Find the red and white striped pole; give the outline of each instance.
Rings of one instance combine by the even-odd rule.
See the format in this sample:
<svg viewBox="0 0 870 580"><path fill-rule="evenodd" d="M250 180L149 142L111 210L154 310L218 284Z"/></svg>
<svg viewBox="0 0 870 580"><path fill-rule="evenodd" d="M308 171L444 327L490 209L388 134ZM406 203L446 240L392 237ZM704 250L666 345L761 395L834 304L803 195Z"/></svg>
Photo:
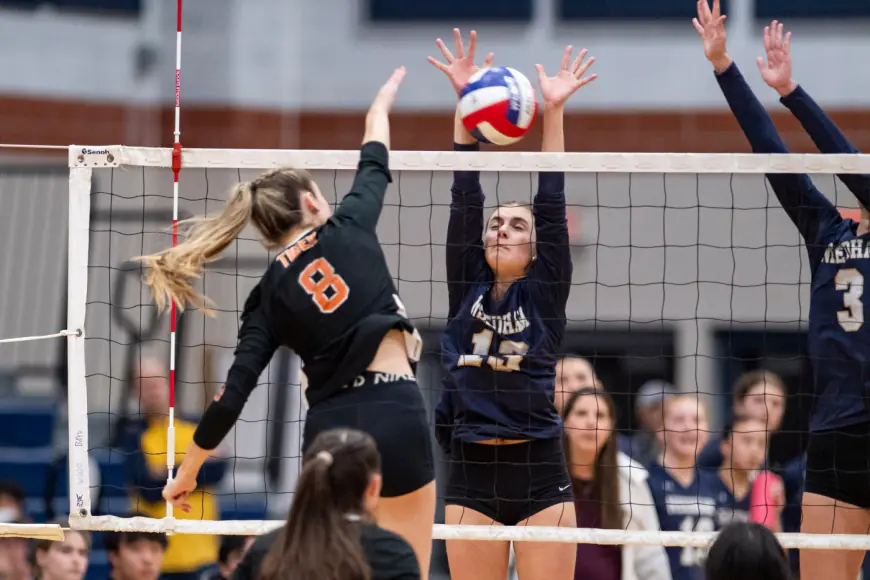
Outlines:
<svg viewBox="0 0 870 580"><path fill-rule="evenodd" d="M182 165L180 135L180 89L181 67L182 37L182 0L177 0L176 70L175 85L174 142L172 152L173 190L173 210L172 243L174 248L178 242L178 218L179 176ZM167 433L167 483L173 480L175 466L175 447L176 443L174 422L175 418L176 356L176 305L173 300L170 313L171 321L169 379L169 409ZM173 505L167 501L166 510L166 517L173 517Z"/></svg>

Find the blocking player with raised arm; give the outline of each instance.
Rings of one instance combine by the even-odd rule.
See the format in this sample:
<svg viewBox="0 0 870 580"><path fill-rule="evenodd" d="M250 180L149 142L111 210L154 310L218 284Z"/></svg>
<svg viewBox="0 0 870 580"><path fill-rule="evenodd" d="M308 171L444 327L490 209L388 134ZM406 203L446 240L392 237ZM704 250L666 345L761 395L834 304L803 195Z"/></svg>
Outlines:
<svg viewBox="0 0 870 580"><path fill-rule="evenodd" d="M827 323L817 322L820 332L815 354L821 361L815 372L817 401L811 417L811 435L808 448L801 531L807 533L838 533L865 534L870 527L870 415L867 396L870 385L870 336L864 324L863 290L865 277L870 270L866 262L868 257L867 235L870 231L870 176L859 174L839 174L839 178L858 199L860 207L860 221L843 220L837 225L839 234L819 241L827 244L822 262L828 279L834 278L834 293L829 288L817 311L826 312ZM796 116L821 153L854 154L859 152L837 126L793 78L790 51L790 33L783 35L783 25L775 20L763 33L767 62L758 57L763 80L780 94L782 103ZM838 569L837 577L856 577L863 560L863 552L852 551L803 550L801 554L801 569L809 578ZM813 326L813 314L811 310L811 330Z"/></svg>
<svg viewBox="0 0 870 580"><path fill-rule="evenodd" d="M816 402L811 416L803 504L802 532L864 534L870 526L870 408L867 403L870 384L870 328L865 323L865 307L862 301L865 280L870 274L870 177L862 175L840 176L862 205L860 222L843 218L835 206L815 187L807 175L771 174L766 176L780 202L806 243L812 275L808 345L814 376ZM695 23L726 100L756 153L788 153L767 112L752 92L727 53L724 20L716 0L712 12L705 2L698 2L699 16ZM758 62L765 81L785 93L783 102L795 113L823 153L851 153L856 152L839 130L792 80L787 38L783 39L779 25L775 30L767 29L764 37L769 60ZM860 551L806 550L801 551L801 573L804 578L829 578L848 580L857 577L864 555Z"/></svg>
<svg viewBox="0 0 870 580"><path fill-rule="evenodd" d="M205 299L192 288L190 279L201 274L205 263L215 260L250 221L260 233L266 246L282 250L246 300L234 360L221 393L205 412L175 478L164 488L163 497L182 509L196 485L198 473L209 452L219 444L237 420L260 375L279 346L284 345L299 353L307 376L309 409L305 424L303 451L321 431L341 427L356 428L373 436L382 457L383 488L377 523L403 536L416 551L423 579L427 578L436 498L431 440L424 403L410 364L419 358L421 342L398 297L376 231L388 183L389 113L405 71L400 67L381 89L368 112L359 165L353 185L334 214L316 184L306 172L281 168L237 185L221 214L197 221L180 245L141 259L149 267L145 278L160 309L171 301L203 307Z"/></svg>
<svg viewBox="0 0 870 580"><path fill-rule="evenodd" d="M445 520L447 524L486 525L577 526L570 479L563 452L560 419L554 405L555 356L566 327L565 310L573 276L565 207L564 172L540 172L533 208L520 204L501 205L489 216L484 215L484 196L477 172L457 171L454 175L446 252L449 307L448 326L442 338L442 360L446 371L445 388L436 415L436 434L449 459ZM564 152L563 106L568 97L596 76L584 77L593 59L585 60L585 50L572 62L570 46L563 54L560 72L548 78L542 66L537 66L543 110L543 152ZM457 580L502 580L508 574L509 542L447 540L447 550L452 579ZM567 580L573 577L576 545L563 543L521 542L514 545L519 580ZM474 64L476 35L473 31L467 56L457 29L455 58L439 39L438 44L448 63L429 60L447 75L458 94L478 68ZM456 151L476 151L478 146L457 115L454 132Z"/></svg>

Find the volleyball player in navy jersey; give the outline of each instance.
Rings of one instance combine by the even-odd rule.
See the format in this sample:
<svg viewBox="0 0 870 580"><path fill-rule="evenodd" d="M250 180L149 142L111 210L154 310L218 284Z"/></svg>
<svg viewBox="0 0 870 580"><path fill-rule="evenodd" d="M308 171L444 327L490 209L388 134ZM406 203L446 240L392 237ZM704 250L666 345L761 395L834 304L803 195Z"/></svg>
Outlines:
<svg viewBox="0 0 870 580"><path fill-rule="evenodd" d="M870 526L870 362L870 326L865 323L864 280L870 276L870 177L863 175L839 175L862 205L860 222L843 218L835 206L815 187L807 175L771 174L766 176L783 207L797 227L806 244L812 275L808 344L814 375L816 398L811 417L803 502L802 532L865 534ZM788 153L770 118L727 54L724 20L716 0L712 13L704 0L698 3L699 16L695 23L726 100L756 153ZM792 78L788 36L783 39L780 25L765 30L766 64L762 58L758 63L764 80L783 94L783 103L789 107L824 153L856 153L855 148ZM801 574L803 578L856 579L865 553L857 551L805 550L801 551Z"/></svg>
<svg viewBox="0 0 870 580"><path fill-rule="evenodd" d="M708 426L706 410L695 395L672 395L663 401L662 429L657 434L660 441L661 455L648 466L648 483L658 515L661 531L712 532L716 530L717 499L724 488L715 471L698 469L696 459L705 442ZM667 546L666 550L673 580L702 580L706 548Z"/></svg>
<svg viewBox="0 0 870 580"><path fill-rule="evenodd" d="M175 478L164 488L163 497L182 510L195 487L201 465L236 422L258 379L280 345L294 349L302 359L308 382L306 396L310 405L305 424L303 452L320 432L339 427L356 428L373 436L382 459L383 486L377 516L378 524L404 537L416 551L423 580L427 579L436 499L431 439L425 406L411 366L419 357L421 342L398 297L376 231L388 183L389 113L405 70L398 69L379 92L368 113L358 169L351 190L333 214L315 182L304 172L283 168L237 185L221 214L197 221L178 246L141 259L149 268L145 278L160 309L172 300L182 308L187 304L203 306L207 300L193 289L190 279L201 274L206 263L215 259L251 221L269 248L282 249L246 300L235 356L223 389L206 410Z"/></svg>
<svg viewBox="0 0 870 580"><path fill-rule="evenodd" d="M442 338L442 361L448 376L436 416L436 434L450 461L445 495L447 524L577 526L571 484L562 449L561 422L554 406L555 355L567 325L565 309L573 275L565 209L564 172L541 172L538 177L538 189L532 209L522 204L504 204L487 217L478 172L456 171L454 177L446 250L449 303L448 326ZM596 76L583 77L594 59L585 60L585 50L571 62L572 47L566 47L558 75L547 77L542 66L537 66L543 110L543 152L564 152L563 106L568 97ZM510 545L506 542L447 541L447 549L452 578L481 580L506 578ZM514 546L519 580L567 580L573 577L575 546L571 544L520 542ZM441 63L430 57L430 62L446 73L458 94L477 69L474 63L476 35L473 31L466 56L459 31L455 29L456 57L438 39L437 43L448 63ZM457 114L454 133L456 151L474 151L479 148Z"/></svg>

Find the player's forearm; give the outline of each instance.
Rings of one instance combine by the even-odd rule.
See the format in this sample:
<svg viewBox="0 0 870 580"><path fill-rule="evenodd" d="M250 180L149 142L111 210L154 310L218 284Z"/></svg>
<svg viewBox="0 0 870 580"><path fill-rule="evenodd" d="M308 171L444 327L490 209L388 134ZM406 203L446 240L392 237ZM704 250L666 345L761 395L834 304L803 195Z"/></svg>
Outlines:
<svg viewBox="0 0 870 580"><path fill-rule="evenodd" d="M794 89L781 98L781 103L787 107L799 121L820 151L825 154L855 154L859 152L835 123L804 89L796 85ZM858 199L863 207L870 208L870 176L858 174L841 174L840 178L843 182Z"/></svg>
<svg viewBox="0 0 870 580"><path fill-rule="evenodd" d="M545 109L543 117L543 131L542 152L565 152L564 124L564 108L561 106Z"/></svg>
<svg viewBox="0 0 870 580"><path fill-rule="evenodd" d="M363 144L373 141L383 143L389 150L390 146L390 133L389 114L387 109L381 107L376 104L368 111L365 122L365 131L363 139Z"/></svg>
<svg viewBox="0 0 870 580"><path fill-rule="evenodd" d="M738 69L736 64L732 63L724 71L716 73L716 78L731 110L748 140L754 152L759 153L788 153L787 149L768 113L753 92Z"/></svg>
<svg viewBox="0 0 870 580"><path fill-rule="evenodd" d="M209 451L202 448L194 442L190 442L183 461L178 471L177 478L182 479L189 478L196 479L203 465L209 457Z"/></svg>
<svg viewBox="0 0 870 580"><path fill-rule="evenodd" d="M458 107L457 108L454 119L454 143L461 145L472 145L477 143L477 141L466 129L463 123Z"/></svg>
<svg viewBox="0 0 870 580"><path fill-rule="evenodd" d="M799 121L822 153L831 154L841 153L846 154L859 152L849 141L839 128L803 88L797 87L781 98L781 103L787 107Z"/></svg>

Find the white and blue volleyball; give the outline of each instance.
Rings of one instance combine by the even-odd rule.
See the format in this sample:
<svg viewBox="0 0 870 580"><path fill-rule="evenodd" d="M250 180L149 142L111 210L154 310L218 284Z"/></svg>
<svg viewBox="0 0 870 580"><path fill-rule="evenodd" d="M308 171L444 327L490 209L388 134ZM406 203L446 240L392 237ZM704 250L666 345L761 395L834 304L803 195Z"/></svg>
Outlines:
<svg viewBox="0 0 870 580"><path fill-rule="evenodd" d="M520 72L510 67L498 67L480 70L472 76L460 95L459 110L464 126L478 141L503 146L520 141L527 133L531 127L537 114L537 103L535 89L527 77Z"/></svg>

